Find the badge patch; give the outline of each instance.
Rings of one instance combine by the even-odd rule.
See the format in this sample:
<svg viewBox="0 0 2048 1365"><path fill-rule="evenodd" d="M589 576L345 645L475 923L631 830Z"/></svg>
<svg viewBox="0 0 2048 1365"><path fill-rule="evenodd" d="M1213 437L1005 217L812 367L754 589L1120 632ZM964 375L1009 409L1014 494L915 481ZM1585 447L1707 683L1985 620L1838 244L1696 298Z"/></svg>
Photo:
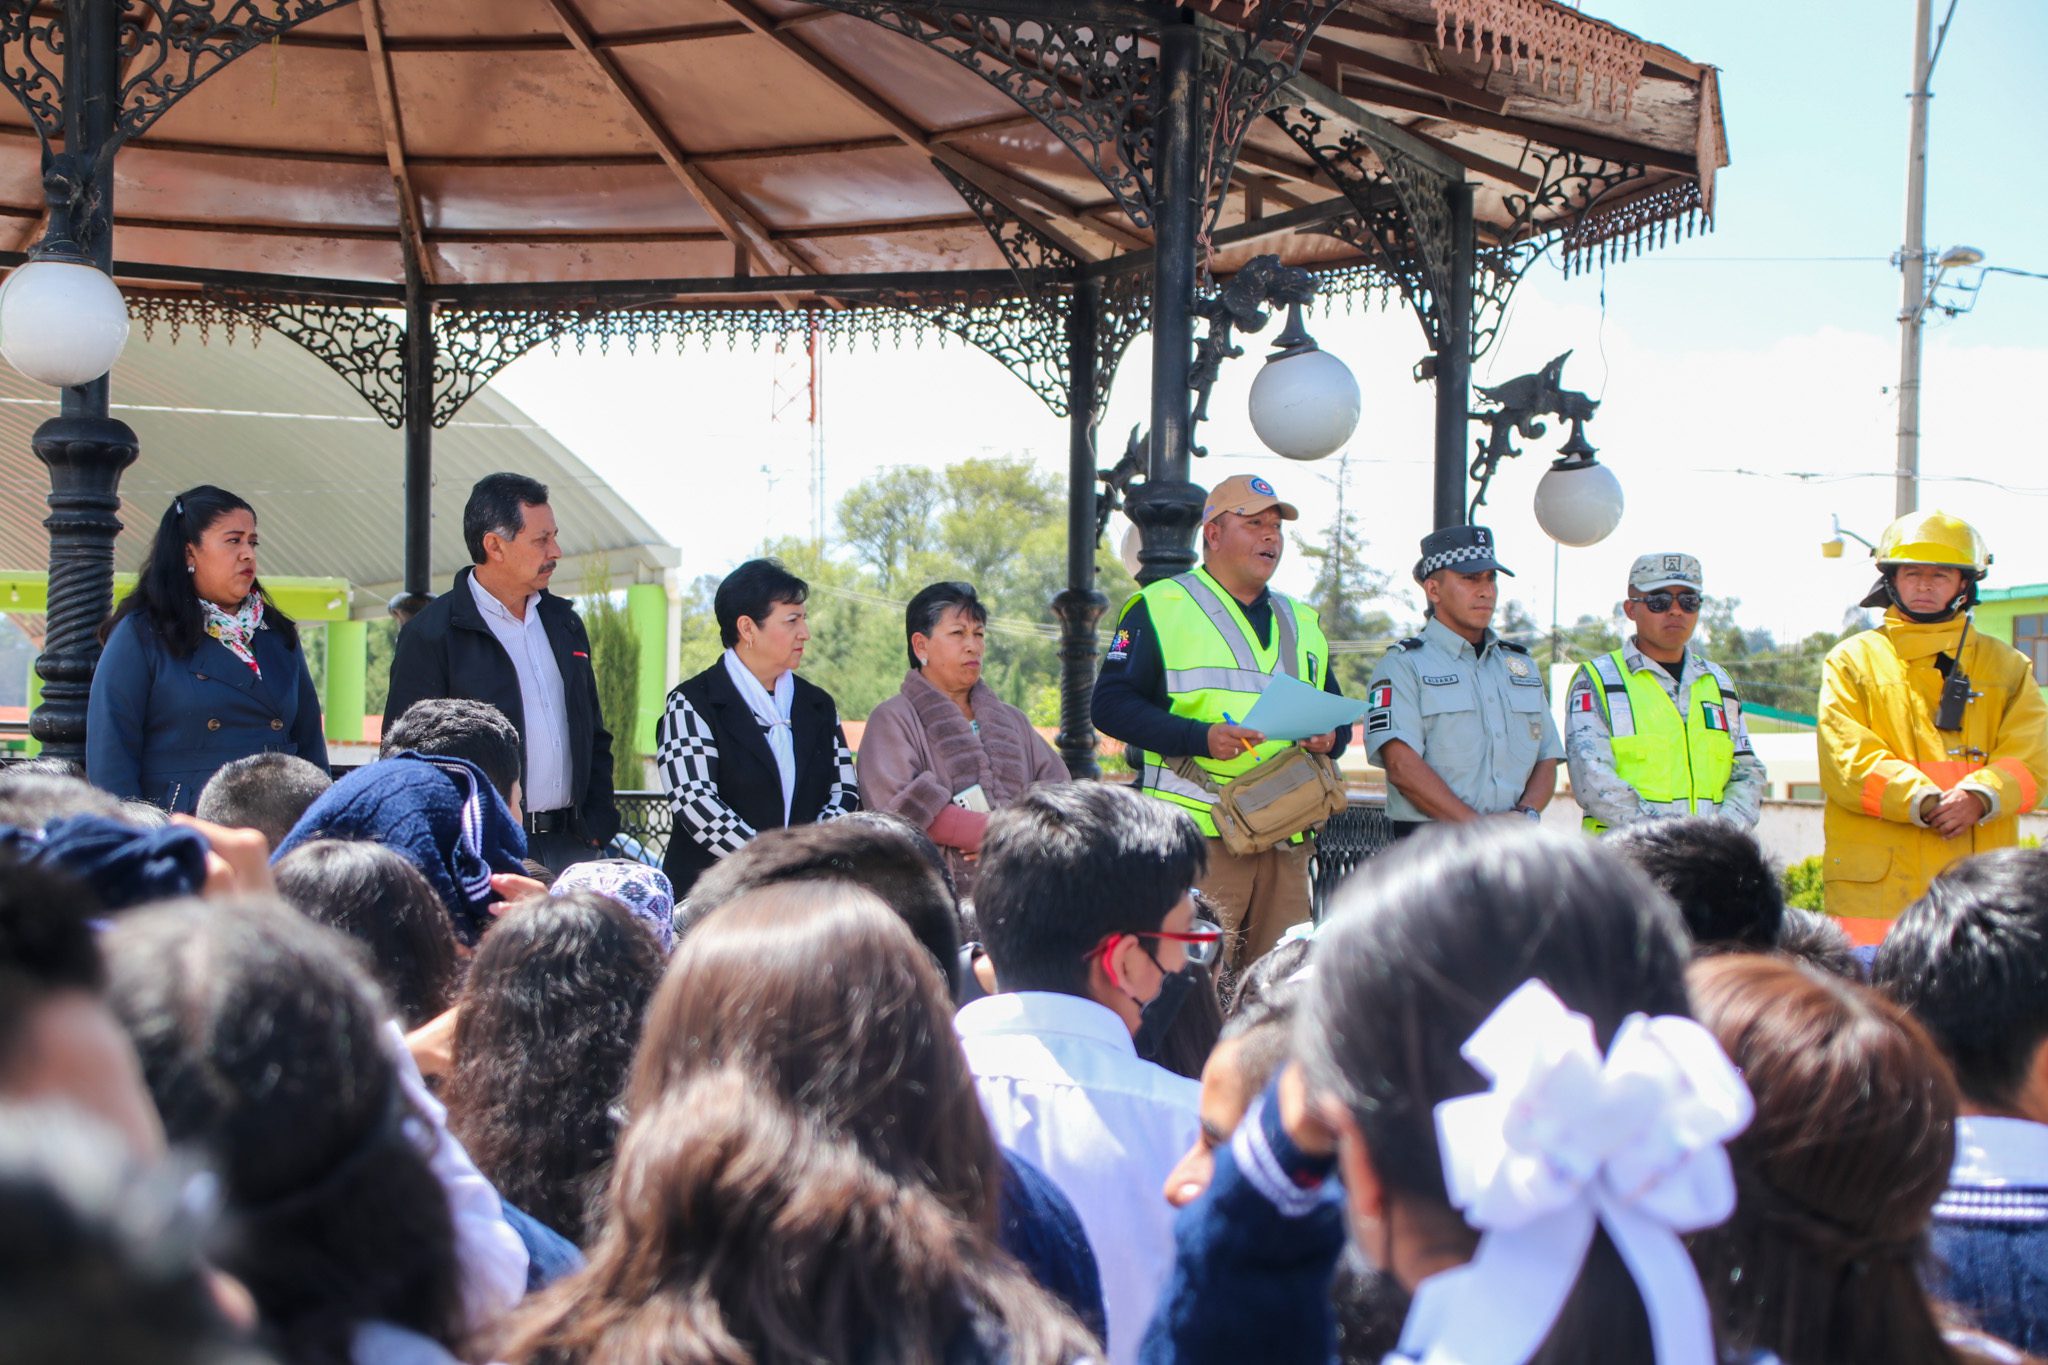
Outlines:
<svg viewBox="0 0 2048 1365"><path fill-rule="evenodd" d="M1595 700L1590 687L1583 687L1574 693L1571 699L1571 710L1576 713L1588 714L1595 711Z"/></svg>
<svg viewBox="0 0 2048 1365"><path fill-rule="evenodd" d="M1369 705L1374 708L1383 709L1391 707L1393 699L1393 688L1391 682L1381 682L1372 687L1369 694Z"/></svg>
<svg viewBox="0 0 2048 1365"><path fill-rule="evenodd" d="M1254 476L1249 483L1250 488L1256 495L1272 497L1276 495L1270 483L1260 477Z"/></svg>
<svg viewBox="0 0 2048 1365"><path fill-rule="evenodd" d="M1393 730L1393 718L1389 710L1380 710L1371 713L1366 724L1366 733L1373 733Z"/></svg>
<svg viewBox="0 0 2048 1365"><path fill-rule="evenodd" d="M1119 629L1114 635L1107 657L1108 661L1122 661L1127 659L1131 642L1131 632L1127 629Z"/></svg>
<svg viewBox="0 0 2048 1365"><path fill-rule="evenodd" d="M1719 703L1702 703L1702 712L1705 725L1710 731L1725 732L1729 729L1727 715L1724 707Z"/></svg>
<svg viewBox="0 0 2048 1365"><path fill-rule="evenodd" d="M1462 681L1461 675L1456 674L1450 675L1424 675L1421 680L1427 685L1434 686L1448 686L1455 685Z"/></svg>
<svg viewBox="0 0 2048 1365"><path fill-rule="evenodd" d="M1505 663L1509 673L1518 679L1532 675L1532 667L1528 660L1517 656L1510 656Z"/></svg>

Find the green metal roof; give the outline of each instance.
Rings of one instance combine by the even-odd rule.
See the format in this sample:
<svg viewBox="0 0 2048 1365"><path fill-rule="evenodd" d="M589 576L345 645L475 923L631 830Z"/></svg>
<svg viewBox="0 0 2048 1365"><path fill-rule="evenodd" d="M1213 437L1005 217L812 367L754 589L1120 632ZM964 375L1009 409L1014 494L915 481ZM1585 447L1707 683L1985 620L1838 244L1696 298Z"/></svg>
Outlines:
<svg viewBox="0 0 2048 1365"><path fill-rule="evenodd" d="M1983 601L2005 601L2036 598L2048 598L2048 582L2035 584L2019 585L2007 588L1980 589L1979 598Z"/></svg>

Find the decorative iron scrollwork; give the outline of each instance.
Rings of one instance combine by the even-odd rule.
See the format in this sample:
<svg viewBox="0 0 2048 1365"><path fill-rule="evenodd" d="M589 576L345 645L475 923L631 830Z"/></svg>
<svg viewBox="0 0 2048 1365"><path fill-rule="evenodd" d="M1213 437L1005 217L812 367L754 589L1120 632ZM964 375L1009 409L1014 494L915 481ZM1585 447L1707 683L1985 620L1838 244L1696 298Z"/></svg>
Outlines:
<svg viewBox="0 0 2048 1365"><path fill-rule="evenodd" d="M536 311L521 309L455 309L443 306L434 310L435 356L435 385L432 425L445 428L462 407L504 368L539 345L552 342L576 326L580 312L563 310Z"/></svg>
<svg viewBox="0 0 2048 1365"><path fill-rule="evenodd" d="M1240 27L1205 26L1202 126L1208 130L1203 179L1207 199L1202 228L1204 238L1212 230L1223 205L1241 146L1254 121L1268 110L1279 91L1297 75L1309 43L1326 18L1340 7L1344 0L1266 0L1248 5Z"/></svg>
<svg viewBox="0 0 2048 1365"><path fill-rule="evenodd" d="M1099 416L1106 405L1115 376L1130 343L1150 326L1152 294L1150 272L1131 270L1110 274L1101 279L1096 324L1096 391L1093 407Z"/></svg>
<svg viewBox="0 0 2048 1365"><path fill-rule="evenodd" d="M387 311L359 304L302 301L278 303L264 317L265 325L311 352L351 386L389 427L400 429L405 426L405 326Z"/></svg>
<svg viewBox="0 0 2048 1365"><path fill-rule="evenodd" d="M122 6L118 32L121 71L114 133L101 157L148 128L180 98L234 59L315 17L354 4L356 0L94 0ZM63 9L42 10L34 0L0 0L0 80L20 101L45 145L64 136L62 65L69 41Z"/></svg>

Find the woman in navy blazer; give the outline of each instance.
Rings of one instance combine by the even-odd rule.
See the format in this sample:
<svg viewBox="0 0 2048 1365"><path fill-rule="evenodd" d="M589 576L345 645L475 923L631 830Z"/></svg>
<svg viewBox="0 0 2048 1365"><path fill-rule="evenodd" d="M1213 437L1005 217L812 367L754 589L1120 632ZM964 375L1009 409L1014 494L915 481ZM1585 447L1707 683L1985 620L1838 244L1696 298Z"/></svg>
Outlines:
<svg viewBox="0 0 2048 1365"><path fill-rule="evenodd" d="M101 628L102 654L94 675L88 708L87 771L91 782L121 797L141 797L172 811L191 812L209 777L234 759L269 750L294 754L324 769L328 765L320 706L293 621L270 602L256 578L257 531L253 509L241 497L204 484L176 496L160 521L138 581Z"/></svg>

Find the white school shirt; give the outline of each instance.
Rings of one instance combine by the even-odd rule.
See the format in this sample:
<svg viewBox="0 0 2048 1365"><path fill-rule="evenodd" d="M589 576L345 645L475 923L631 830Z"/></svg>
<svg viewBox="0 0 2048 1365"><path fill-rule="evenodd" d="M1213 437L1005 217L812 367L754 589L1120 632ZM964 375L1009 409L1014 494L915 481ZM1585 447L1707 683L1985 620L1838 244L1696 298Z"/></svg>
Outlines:
<svg viewBox="0 0 2048 1365"><path fill-rule="evenodd" d="M538 611L539 593L528 595L523 621L480 584L472 572L468 584L486 624L511 659L518 681L524 725L522 736L524 750L523 809L529 812L552 811L576 805L567 750L568 726L563 679Z"/></svg>
<svg viewBox="0 0 2048 1365"><path fill-rule="evenodd" d="M1133 1365L1148 1321L1174 1263L1173 1210L1162 1194L1166 1176L1194 1141L1199 1127L1199 1084L1138 1057L1128 1028L1113 1011L1090 1000L1064 994L1026 991L993 995L967 1004L956 1016L956 1026L996 1141L1045 1172L1073 1204L1097 1258L1107 1313L1109 1362Z"/></svg>

